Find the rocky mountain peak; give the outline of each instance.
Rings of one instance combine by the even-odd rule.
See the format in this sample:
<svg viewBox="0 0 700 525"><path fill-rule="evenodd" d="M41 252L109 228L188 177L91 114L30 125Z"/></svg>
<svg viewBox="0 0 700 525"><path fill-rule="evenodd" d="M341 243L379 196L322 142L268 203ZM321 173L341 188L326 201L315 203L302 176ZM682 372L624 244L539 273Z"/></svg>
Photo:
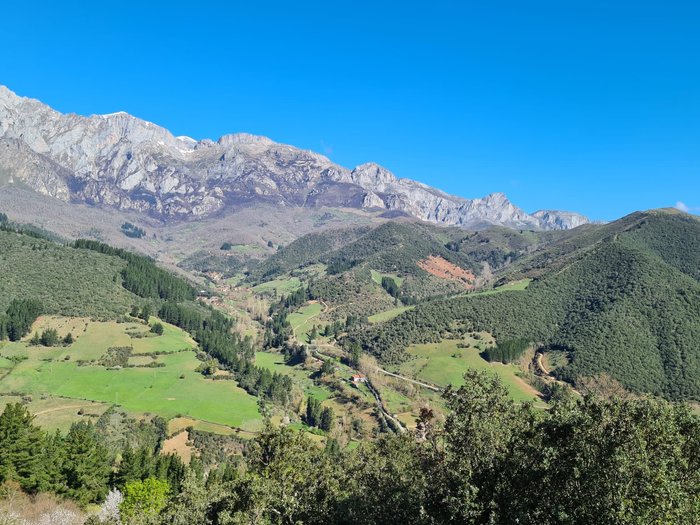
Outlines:
<svg viewBox="0 0 700 525"><path fill-rule="evenodd" d="M356 167L352 171L350 177L353 182L365 188L374 190L381 186L397 182L395 175L385 168L375 163L369 162Z"/></svg>
<svg viewBox="0 0 700 525"><path fill-rule="evenodd" d="M267 137L244 133L237 133L235 134L228 134L219 138L217 142L220 145L225 147L240 144L260 144L269 146L275 143Z"/></svg>
<svg viewBox="0 0 700 525"><path fill-rule="evenodd" d="M242 133L224 135L216 141L174 136L166 129L123 112L85 117L73 114L62 114L36 100L19 97L5 87L0 86L0 180L20 181L40 192L58 199L138 211L168 219L203 217L232 208L266 202L281 206L310 207L349 207L390 210L440 224L479 227L495 224L519 228L543 229L571 227L588 221L584 217L566 212L545 211L530 215L515 206L500 192L479 199L468 199L452 196L416 181L400 178L376 163L362 164L351 171L316 153L277 143L266 137Z"/></svg>

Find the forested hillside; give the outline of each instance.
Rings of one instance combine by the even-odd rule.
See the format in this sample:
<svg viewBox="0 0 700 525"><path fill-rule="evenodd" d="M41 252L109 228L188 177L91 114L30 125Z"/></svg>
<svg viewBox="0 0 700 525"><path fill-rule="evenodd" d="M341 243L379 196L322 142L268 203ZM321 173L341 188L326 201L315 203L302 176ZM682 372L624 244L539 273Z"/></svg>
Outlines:
<svg viewBox="0 0 700 525"><path fill-rule="evenodd" d="M43 313L60 314L71 316L83 316L110 319L123 314L137 301L137 297L122 287L122 272L127 264L123 259L86 250L78 250L38 237L0 230L0 312L4 312L13 299L40 299L43 305Z"/></svg>
<svg viewBox="0 0 700 525"><path fill-rule="evenodd" d="M455 295L473 288L482 270L484 261L500 261L493 266L510 260L514 253L508 241L501 242L507 229L494 230L494 243L490 247L480 240L467 245L465 241L466 231L454 228L444 228L408 221L404 222L389 222L373 228L335 230L304 236L282 249L257 268L251 268L251 279L264 281L315 263L322 263L326 269L322 275L315 277L312 286L314 295L335 306L344 314L364 311L365 315L377 312L390 307L394 298L404 304L413 304L432 297ZM372 282L372 271L397 280L395 292L388 295ZM521 244L531 243L534 234L527 231L525 235L514 232ZM448 267L448 271L442 276L439 268L431 272L431 262ZM449 270L469 276L461 280L449 275Z"/></svg>
<svg viewBox="0 0 700 525"><path fill-rule="evenodd" d="M505 292L497 295L464 297L426 303L386 324L355 335L368 350L388 361L401 360L406 345L416 342L436 341L447 333L459 333L470 330L485 330L494 334L498 341L523 338L543 345L545 350L565 350L571 362L556 372L560 377L575 382L579 377L608 372L630 389L680 399L700 399L700 283L694 277L700 266L700 253L697 248L700 231L700 223L694 219L679 215L655 212L625 219L625 229L581 249L569 264L560 269L556 266L522 292Z"/></svg>

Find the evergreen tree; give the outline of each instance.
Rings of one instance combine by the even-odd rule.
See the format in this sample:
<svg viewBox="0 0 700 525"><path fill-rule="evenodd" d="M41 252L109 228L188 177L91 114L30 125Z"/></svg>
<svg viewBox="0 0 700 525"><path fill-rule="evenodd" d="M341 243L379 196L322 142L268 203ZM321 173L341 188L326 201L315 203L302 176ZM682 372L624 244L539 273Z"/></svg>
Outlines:
<svg viewBox="0 0 700 525"><path fill-rule="evenodd" d="M328 407L324 407L321 412L318 424L318 427L322 430L328 432L332 430L334 421L334 417L332 408Z"/></svg>
<svg viewBox="0 0 700 525"><path fill-rule="evenodd" d="M40 341L41 345L47 347L53 347L59 345L60 339L57 330L52 328L47 328L49 329L44 330L41 336Z"/></svg>
<svg viewBox="0 0 700 525"><path fill-rule="evenodd" d="M78 422L73 424L65 439L66 458L63 467L63 474L67 487L67 494L81 503L86 504L99 501L106 496L108 489L107 483L110 471L110 462L105 447L100 444L97 433L91 423Z"/></svg>
<svg viewBox="0 0 700 525"><path fill-rule="evenodd" d="M46 486L47 481L46 477L44 448L45 442L43 433L33 422L33 417L24 406L18 403L11 403L6 406L0 417L0 482L9 480L18 482L23 490L33 493Z"/></svg>

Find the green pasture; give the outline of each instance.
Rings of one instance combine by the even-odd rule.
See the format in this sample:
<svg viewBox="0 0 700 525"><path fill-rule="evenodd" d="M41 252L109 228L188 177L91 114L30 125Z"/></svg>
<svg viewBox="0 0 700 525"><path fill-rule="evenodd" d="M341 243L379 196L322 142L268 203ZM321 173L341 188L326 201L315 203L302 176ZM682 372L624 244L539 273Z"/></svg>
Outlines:
<svg viewBox="0 0 700 525"><path fill-rule="evenodd" d="M381 286L382 278L384 277L388 277L393 279L399 287L403 284L403 278L395 274L387 273L382 273L375 270L371 270L371 276L373 281Z"/></svg>
<svg viewBox="0 0 700 525"><path fill-rule="evenodd" d="M410 306L406 306L396 307L373 315L368 317L369 323L374 324L385 322L393 319L403 313L407 311L411 310L416 307L412 305Z"/></svg>
<svg viewBox="0 0 700 525"><path fill-rule="evenodd" d="M148 327L134 323L91 323L71 347L48 348L29 346L24 342L7 344L0 351L1 356L20 355L27 358L16 364L9 374L0 379L0 393L21 393L38 398L49 395L67 398L117 404L132 413L154 413L166 418L184 416L247 430L255 430L261 427L261 419L255 398L238 387L234 381L225 380L213 381L194 371L200 363L193 352L177 352L185 348L193 348L193 343L188 335L175 327L167 325L163 337L130 338L125 331L132 324L146 332ZM110 346L125 346L134 345L134 353L172 352L158 356L157 361L166 365L161 368L127 368L110 370L98 365L79 366L77 360L97 360Z"/></svg>
<svg viewBox="0 0 700 525"><path fill-rule="evenodd" d="M322 305L319 303L311 303L301 308L293 313L289 314L287 318L293 330L294 334L300 341L305 342L308 340L308 334L312 329L314 324L318 324L317 318L322 311Z"/></svg>
<svg viewBox="0 0 700 525"><path fill-rule="evenodd" d="M409 346L407 352L411 358L400 366L400 373L407 376L443 387L451 384L459 387L463 382L463 375L467 370L474 369L498 375L508 389L513 399L519 402L530 401L540 401L535 390L522 379L516 375L519 369L514 365L492 364L483 359L479 354L479 350L473 346L469 348L458 348L457 344L463 341L453 340L444 340L439 343L432 343ZM476 341L470 341L473 345Z"/></svg>

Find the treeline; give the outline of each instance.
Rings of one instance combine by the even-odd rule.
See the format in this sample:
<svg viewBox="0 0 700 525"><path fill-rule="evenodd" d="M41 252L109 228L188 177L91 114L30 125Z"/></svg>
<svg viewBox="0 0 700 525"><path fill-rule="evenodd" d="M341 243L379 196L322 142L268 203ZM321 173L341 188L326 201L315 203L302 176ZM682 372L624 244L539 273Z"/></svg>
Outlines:
<svg viewBox="0 0 700 525"><path fill-rule="evenodd" d="M555 404L550 412L515 406L497 378L471 372L462 388L447 391L444 397L449 412L443 425L427 409L422 413L416 434L390 435L362 444L354 451L341 451L331 440L323 450L299 432L288 429L268 429L251 444L244 456L245 472L224 488L197 483L169 504L161 515L161 523L221 523L227 519L234 523L375 524L400 523L405 524L540 525L609 524L644 525L651 523L695 524L700 511L700 458L696 453L700 444L700 422L687 408L649 400L618 401L588 397L580 401L567 399Z"/></svg>
<svg viewBox="0 0 700 525"><path fill-rule="evenodd" d="M96 241L80 239L73 244L74 248L92 250L103 254L120 257L128 263L121 273L123 280L123 287L140 297L167 300L178 302L195 299L196 293L194 288L184 280L158 267L152 259Z"/></svg>
<svg viewBox="0 0 700 525"><path fill-rule="evenodd" d="M695 525L700 512L700 421L687 407L656 400L561 396L547 412L514 404L498 377L470 371L460 389L448 389L442 398L448 410L444 423L427 408L422 411L415 432L383 436L374 442L363 442L354 450L343 450L331 439L323 449L301 432L287 428L268 428L245 447L239 468L213 471L207 475L197 465L174 471L169 492L159 483L134 482L142 493L139 521L124 511L113 520L89 522L130 525L252 523L281 524L381 524L436 525L456 523L475 525L557 525L602 524L645 525L652 523ZM25 441L22 451L35 458ZM116 473L131 470L115 464ZM158 476L156 470L148 470L147 476ZM124 464L140 464L135 459Z"/></svg>
<svg viewBox="0 0 700 525"><path fill-rule="evenodd" d="M207 309L206 316L191 306L168 301L163 304L159 311L159 318L189 332L205 353L214 358L228 370L232 372L234 379L250 394L266 398L276 404L284 406L290 402L292 390L292 379L285 375L271 372L267 369L255 366L253 362L255 351L252 338L248 336L243 337L233 331L234 321L220 312L211 308Z"/></svg>
<svg viewBox="0 0 700 525"><path fill-rule="evenodd" d="M508 340L498 343L495 347L487 348L483 353L483 357L490 362L499 362L506 364L516 361L520 358L531 344L527 339L518 339Z"/></svg>
<svg viewBox="0 0 700 525"><path fill-rule="evenodd" d="M13 299L2 317L0 315L0 340L18 341L30 331L32 325L43 311L42 303L38 300L34 299Z"/></svg>
<svg viewBox="0 0 700 525"><path fill-rule="evenodd" d="M47 240L53 242L60 240L58 236L52 233L30 224L19 224L8 220L7 215L1 214L4 218L4 220L0 220L0 231L20 234L39 239Z"/></svg>

